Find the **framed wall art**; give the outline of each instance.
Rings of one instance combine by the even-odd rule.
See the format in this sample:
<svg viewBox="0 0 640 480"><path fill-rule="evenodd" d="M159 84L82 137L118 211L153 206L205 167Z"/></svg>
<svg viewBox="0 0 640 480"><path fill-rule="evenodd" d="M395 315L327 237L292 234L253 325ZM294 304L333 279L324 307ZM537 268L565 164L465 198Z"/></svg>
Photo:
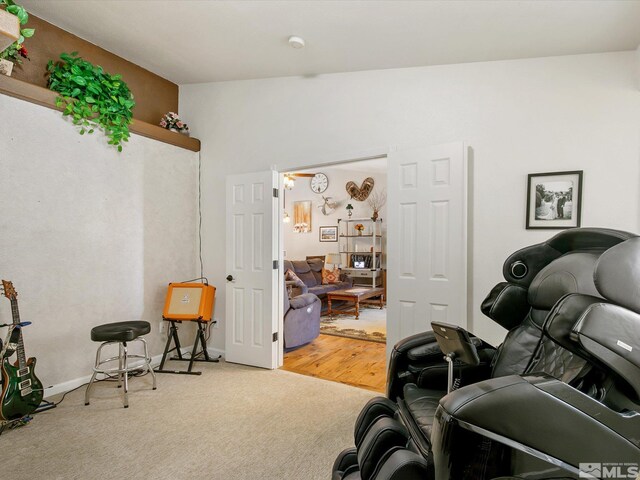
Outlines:
<svg viewBox="0 0 640 480"><path fill-rule="evenodd" d="M338 242L338 226L320 226L319 229L319 242Z"/></svg>
<svg viewBox="0 0 640 480"><path fill-rule="evenodd" d="M579 227L581 223L581 207L583 171L569 171L565 172L556 172L528 174L526 229L562 229Z"/></svg>
<svg viewBox="0 0 640 480"><path fill-rule="evenodd" d="M311 232L311 201L296 201L293 205L293 219L294 223L293 228L295 233L307 233Z"/></svg>

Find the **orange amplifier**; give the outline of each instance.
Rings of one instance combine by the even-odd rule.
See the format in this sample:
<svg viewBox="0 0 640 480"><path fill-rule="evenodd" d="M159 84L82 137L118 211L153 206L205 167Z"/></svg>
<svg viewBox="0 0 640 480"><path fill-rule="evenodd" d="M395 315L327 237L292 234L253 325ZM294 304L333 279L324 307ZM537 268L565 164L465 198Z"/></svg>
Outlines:
<svg viewBox="0 0 640 480"><path fill-rule="evenodd" d="M167 319L184 320L196 320L211 321L215 298L215 287L201 283L169 283L163 314L163 318Z"/></svg>

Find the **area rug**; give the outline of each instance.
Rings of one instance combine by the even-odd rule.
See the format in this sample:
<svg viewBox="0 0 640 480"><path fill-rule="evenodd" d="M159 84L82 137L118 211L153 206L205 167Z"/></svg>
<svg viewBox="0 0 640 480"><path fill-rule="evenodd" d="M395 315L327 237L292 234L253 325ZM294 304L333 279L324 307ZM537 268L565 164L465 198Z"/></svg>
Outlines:
<svg viewBox="0 0 640 480"><path fill-rule="evenodd" d="M327 315L322 315L320 329L321 333L325 334L345 337L382 343L386 343L386 308L381 309L375 306L361 306L359 318L356 320L354 314L335 314L332 319Z"/></svg>

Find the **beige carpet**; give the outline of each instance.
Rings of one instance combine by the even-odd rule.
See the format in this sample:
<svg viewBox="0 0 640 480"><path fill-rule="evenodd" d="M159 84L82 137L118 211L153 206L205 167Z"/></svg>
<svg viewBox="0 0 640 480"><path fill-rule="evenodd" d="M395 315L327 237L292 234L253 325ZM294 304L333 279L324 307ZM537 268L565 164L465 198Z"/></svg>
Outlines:
<svg viewBox="0 0 640 480"><path fill-rule="evenodd" d="M103 381L93 388L91 406L83 405L84 387L70 394L58 408L37 415L27 426L3 433L0 437L1 466L2 477L14 480L33 479L191 479L195 478L252 480L309 479L329 479L333 461L341 450L353 444L353 425L359 411L374 392L279 370L271 371L225 363L196 365L204 372L202 376L158 375L158 390L152 392L149 376L132 379L128 410L122 407L121 398L113 383Z"/></svg>

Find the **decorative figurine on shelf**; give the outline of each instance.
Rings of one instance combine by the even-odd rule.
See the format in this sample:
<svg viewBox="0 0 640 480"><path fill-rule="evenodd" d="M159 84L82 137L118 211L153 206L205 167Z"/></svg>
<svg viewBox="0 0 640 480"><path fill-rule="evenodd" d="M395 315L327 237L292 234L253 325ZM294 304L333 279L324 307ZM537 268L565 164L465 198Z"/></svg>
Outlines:
<svg viewBox="0 0 640 480"><path fill-rule="evenodd" d="M174 132L181 133L188 135L189 131L188 125L182 121L179 117L177 113L169 112L164 114L161 120L159 125L164 128Z"/></svg>
<svg viewBox="0 0 640 480"><path fill-rule="evenodd" d="M353 213L353 209L354 207L350 204L349 203L346 207L346 209L348 213L349 218L351 218Z"/></svg>
<svg viewBox="0 0 640 480"><path fill-rule="evenodd" d="M355 225L354 228L358 233L359 236L361 236L365 228L363 224L358 223L358 224Z"/></svg>

